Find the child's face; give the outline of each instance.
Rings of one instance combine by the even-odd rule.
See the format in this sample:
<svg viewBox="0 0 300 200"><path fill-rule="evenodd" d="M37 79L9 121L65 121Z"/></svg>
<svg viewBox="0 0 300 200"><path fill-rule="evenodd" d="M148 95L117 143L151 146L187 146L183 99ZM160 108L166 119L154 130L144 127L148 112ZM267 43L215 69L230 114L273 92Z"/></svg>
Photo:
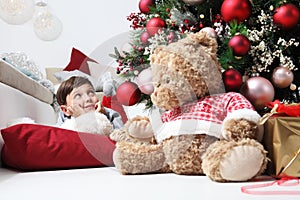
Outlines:
<svg viewBox="0 0 300 200"><path fill-rule="evenodd" d="M69 95L67 95L66 101L67 105L65 106L63 110L66 110L65 114L70 115L75 117L80 115L91 111L95 111L95 105L98 101L98 99L94 90L89 84L85 84L73 89Z"/></svg>

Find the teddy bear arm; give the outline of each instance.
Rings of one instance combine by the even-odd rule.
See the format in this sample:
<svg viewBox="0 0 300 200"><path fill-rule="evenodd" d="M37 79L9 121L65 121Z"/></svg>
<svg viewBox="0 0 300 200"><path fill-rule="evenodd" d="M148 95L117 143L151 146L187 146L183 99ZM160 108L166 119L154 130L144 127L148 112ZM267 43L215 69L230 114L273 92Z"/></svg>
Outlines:
<svg viewBox="0 0 300 200"><path fill-rule="evenodd" d="M259 130L257 123L244 119L230 119L223 124L226 135L226 139L229 140L239 141L240 140L244 138L247 138L254 139L258 140Z"/></svg>
<svg viewBox="0 0 300 200"><path fill-rule="evenodd" d="M263 126L258 124L260 118L261 118L259 114L255 111L251 103L243 95L234 92L230 92L223 96L223 101L225 106L223 110L226 110L227 115L223 121L223 127L222 134L225 139L229 140L233 140L237 141L243 138L247 138L254 139L261 141L263 134Z"/></svg>

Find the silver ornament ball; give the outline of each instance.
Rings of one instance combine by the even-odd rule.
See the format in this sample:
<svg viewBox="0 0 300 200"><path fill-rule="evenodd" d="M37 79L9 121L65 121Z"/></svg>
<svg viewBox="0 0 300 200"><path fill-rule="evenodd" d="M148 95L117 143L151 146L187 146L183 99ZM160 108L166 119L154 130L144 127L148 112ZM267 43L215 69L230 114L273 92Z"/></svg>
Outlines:
<svg viewBox="0 0 300 200"><path fill-rule="evenodd" d="M250 77L242 86L240 92L252 103L255 108L256 109L260 110L264 108L266 104L272 101L273 101L275 94L274 88L270 81L268 79L261 77Z"/></svg>
<svg viewBox="0 0 300 200"><path fill-rule="evenodd" d="M284 88L288 87L292 83L294 79L294 75L292 71L287 68L287 67L280 66L275 68L272 74L272 81L274 86L280 88Z"/></svg>

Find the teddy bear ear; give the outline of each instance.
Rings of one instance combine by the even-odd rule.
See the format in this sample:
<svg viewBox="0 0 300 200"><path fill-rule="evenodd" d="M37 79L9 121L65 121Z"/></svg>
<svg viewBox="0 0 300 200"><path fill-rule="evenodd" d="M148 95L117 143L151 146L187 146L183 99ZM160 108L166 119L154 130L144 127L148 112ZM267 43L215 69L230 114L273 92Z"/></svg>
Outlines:
<svg viewBox="0 0 300 200"><path fill-rule="evenodd" d="M216 38L212 37L205 31L200 30L199 32L193 34L189 34L188 37L193 40L197 43L200 44L202 49L209 54L215 60L217 60L217 56L216 58L218 45Z"/></svg>

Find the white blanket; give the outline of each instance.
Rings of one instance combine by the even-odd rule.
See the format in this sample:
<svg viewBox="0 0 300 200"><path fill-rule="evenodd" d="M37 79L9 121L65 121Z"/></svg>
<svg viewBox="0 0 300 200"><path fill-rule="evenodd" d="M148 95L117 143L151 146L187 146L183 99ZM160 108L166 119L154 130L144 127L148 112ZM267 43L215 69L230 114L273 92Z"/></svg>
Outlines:
<svg viewBox="0 0 300 200"><path fill-rule="evenodd" d="M12 171L5 169L0 169L0 199L4 200L102 200L193 200L203 200L228 199L236 200L240 199L247 200L268 199L273 200L298 199L300 196L282 195L250 195L241 192L241 187L248 185L260 184L263 182L231 183L219 183L211 181L207 176L191 176L177 175L172 173L168 174L136 175L122 175L113 167L106 167L104 168L96 168L53 171L31 172L24 173ZM271 188L266 188L262 190L288 190L295 189L300 190L299 186L293 187L280 187L274 186Z"/></svg>

